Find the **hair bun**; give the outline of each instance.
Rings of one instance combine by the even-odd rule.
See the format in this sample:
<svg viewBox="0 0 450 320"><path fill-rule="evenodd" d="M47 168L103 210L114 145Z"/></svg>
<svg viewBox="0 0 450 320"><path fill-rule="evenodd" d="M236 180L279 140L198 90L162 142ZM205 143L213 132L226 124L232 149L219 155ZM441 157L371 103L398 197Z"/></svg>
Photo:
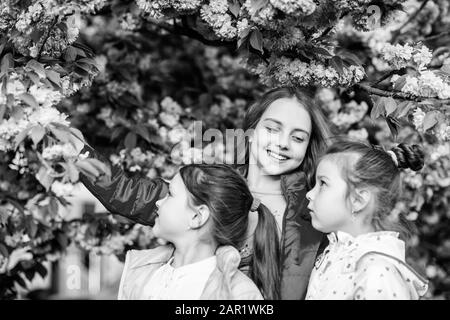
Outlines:
<svg viewBox="0 0 450 320"><path fill-rule="evenodd" d="M397 158L398 164L398 168L409 168L413 170L413 171L417 171L423 168L424 164L424 159L425 155L422 147L418 145L409 145L402 143L397 146L391 149L395 154Z"/></svg>

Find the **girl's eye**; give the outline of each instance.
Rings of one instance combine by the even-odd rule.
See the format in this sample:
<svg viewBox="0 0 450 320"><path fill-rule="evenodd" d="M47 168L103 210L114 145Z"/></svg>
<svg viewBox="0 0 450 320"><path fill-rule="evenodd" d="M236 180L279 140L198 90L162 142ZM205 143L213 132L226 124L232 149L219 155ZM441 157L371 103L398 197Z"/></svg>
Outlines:
<svg viewBox="0 0 450 320"><path fill-rule="evenodd" d="M319 183L320 186L326 185L326 183L322 180L320 180Z"/></svg>
<svg viewBox="0 0 450 320"><path fill-rule="evenodd" d="M302 137L294 136L292 137L295 142L300 142L298 143L304 142L304 139Z"/></svg>
<svg viewBox="0 0 450 320"><path fill-rule="evenodd" d="M266 126L266 130L269 132L276 132L279 130L277 128L271 127Z"/></svg>

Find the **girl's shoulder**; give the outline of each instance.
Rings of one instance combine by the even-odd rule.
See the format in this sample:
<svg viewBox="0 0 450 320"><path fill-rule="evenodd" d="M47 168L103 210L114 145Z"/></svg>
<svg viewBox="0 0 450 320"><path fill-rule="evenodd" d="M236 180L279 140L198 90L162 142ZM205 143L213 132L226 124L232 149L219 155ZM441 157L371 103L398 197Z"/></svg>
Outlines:
<svg viewBox="0 0 450 320"><path fill-rule="evenodd" d="M407 299L417 299L424 295L428 289L428 280L421 276L411 267L407 263L396 257L380 252L368 252L360 258L357 265L355 281L359 282L364 288L365 292L375 298L381 294L385 295L388 294L390 298Z"/></svg>

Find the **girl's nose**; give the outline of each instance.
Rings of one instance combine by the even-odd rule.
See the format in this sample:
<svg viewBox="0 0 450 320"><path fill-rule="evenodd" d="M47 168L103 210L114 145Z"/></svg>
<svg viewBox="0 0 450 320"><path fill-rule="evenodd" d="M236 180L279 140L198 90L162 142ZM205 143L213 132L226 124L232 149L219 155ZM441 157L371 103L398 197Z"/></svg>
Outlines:
<svg viewBox="0 0 450 320"><path fill-rule="evenodd" d="M289 147L289 133L285 132L282 132L278 137L278 146L283 150L287 150Z"/></svg>
<svg viewBox="0 0 450 320"><path fill-rule="evenodd" d="M311 193L312 195L312 190L310 190L306 195L306 199L311 202L312 200Z"/></svg>

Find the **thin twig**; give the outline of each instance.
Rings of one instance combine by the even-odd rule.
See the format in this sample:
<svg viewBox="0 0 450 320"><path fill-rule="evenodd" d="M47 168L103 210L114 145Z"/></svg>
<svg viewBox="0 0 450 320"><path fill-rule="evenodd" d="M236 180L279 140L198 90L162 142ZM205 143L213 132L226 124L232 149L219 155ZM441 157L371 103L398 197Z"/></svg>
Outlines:
<svg viewBox="0 0 450 320"><path fill-rule="evenodd" d="M450 30L448 30L443 32L442 32L436 35L431 36L422 38L422 39L419 40L423 41L429 41L434 40L446 35L450 35Z"/></svg>
<svg viewBox="0 0 450 320"><path fill-rule="evenodd" d="M397 38L401 33L401 30L407 25L415 19L423 9L429 1L430 0L425 0L415 13L409 17L409 19L404 23L403 23L401 27L394 31L393 32L392 41L394 44Z"/></svg>
<svg viewBox="0 0 450 320"><path fill-rule="evenodd" d="M364 83L360 83L355 85L357 87L369 93L380 96L389 97L406 100L410 101L414 101L418 102L426 100L439 102L445 104L450 103L450 99L441 99L425 97L415 97L405 93L396 91L388 91L372 87L370 84Z"/></svg>
<svg viewBox="0 0 450 320"><path fill-rule="evenodd" d="M188 37L199 41L209 46L224 47L228 47L234 49L236 48L236 43L237 42L233 41L213 40L207 39L203 36L197 31L188 27L183 24L183 27L174 26L164 22L148 17L146 19L149 23L167 31L174 34L183 35Z"/></svg>
<svg viewBox="0 0 450 320"><path fill-rule="evenodd" d="M376 85L380 83L388 78L393 75L397 73L398 73L399 70L390 70L392 71L388 72L385 74L379 79L374 82L374 85Z"/></svg>

